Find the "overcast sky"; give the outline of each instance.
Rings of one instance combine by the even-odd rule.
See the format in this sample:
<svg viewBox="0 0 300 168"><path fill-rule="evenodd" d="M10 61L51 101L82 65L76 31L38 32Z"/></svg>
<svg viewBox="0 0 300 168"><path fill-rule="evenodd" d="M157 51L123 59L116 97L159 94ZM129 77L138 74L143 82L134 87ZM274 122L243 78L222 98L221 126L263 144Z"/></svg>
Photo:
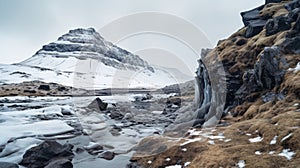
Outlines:
<svg viewBox="0 0 300 168"><path fill-rule="evenodd" d="M60 36L69 30L75 28L84 27L93 27L97 30L115 20L121 17L139 12L152 11L165 13L174 15L182 18L199 28L206 36L213 46L221 39L225 38L243 26L239 12L264 4L264 0L186 0L182 1L176 0L86 0L25 0L0 0L0 59L0 63L12 63L19 62L30 57L45 44L54 41ZM129 41L118 44L131 51L139 49L129 47ZM109 40L109 37L103 37Z"/></svg>

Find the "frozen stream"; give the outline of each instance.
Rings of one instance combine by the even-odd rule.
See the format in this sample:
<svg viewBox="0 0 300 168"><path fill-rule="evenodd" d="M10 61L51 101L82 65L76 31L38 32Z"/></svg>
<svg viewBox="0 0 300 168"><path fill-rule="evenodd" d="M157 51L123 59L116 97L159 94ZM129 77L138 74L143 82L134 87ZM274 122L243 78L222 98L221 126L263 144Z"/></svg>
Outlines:
<svg viewBox="0 0 300 168"><path fill-rule="evenodd" d="M134 102L134 97L140 95L126 94L121 95L105 96L99 96L103 101L108 103L108 109L118 111L124 115L123 119L115 120L111 119L110 115L113 115L108 111L106 113L85 108L97 97L22 97L18 96L14 97L4 97L0 98L0 128L1 132L0 143L0 161L20 163L25 152L32 147L41 144L43 140L50 139L56 140L62 144L69 143L73 144L75 156L73 160L74 167L82 167L97 168L100 164L104 167L125 167L133 153L132 149L141 139L147 136L155 134L161 134L170 121L168 117L162 117L162 113L165 107L164 99L171 95L155 94L151 101L139 102ZM86 148L94 144L98 144L104 147L104 150L116 153L116 156L111 161L100 158L87 152L76 153L75 150Z"/></svg>

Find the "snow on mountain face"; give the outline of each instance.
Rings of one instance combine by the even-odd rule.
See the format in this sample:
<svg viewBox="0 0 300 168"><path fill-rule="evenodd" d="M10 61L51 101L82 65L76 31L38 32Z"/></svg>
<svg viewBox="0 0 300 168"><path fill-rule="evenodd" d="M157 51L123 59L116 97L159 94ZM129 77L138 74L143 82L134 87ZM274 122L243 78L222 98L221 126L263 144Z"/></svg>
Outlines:
<svg viewBox="0 0 300 168"><path fill-rule="evenodd" d="M43 46L35 55L24 61L13 65L0 65L0 72L2 75L0 79L0 83L16 83L25 81L38 80L46 82L52 82L80 88L121 88L148 87L155 88L186 81L188 79L186 78L179 77L158 67L152 66L138 56L118 47L107 41L98 33L92 28L85 29L79 28L80 29L71 30L66 34L58 38L58 40L49 44Z"/></svg>
<svg viewBox="0 0 300 168"><path fill-rule="evenodd" d="M64 62L68 59L65 58L74 58L78 59L77 61L91 59L99 60L106 65L111 66L118 69L123 69L136 70L141 68L145 69L145 68L153 72L153 68L146 62L141 59L141 58L106 41L92 28L85 29L79 28L80 29L71 30L66 34L60 37L59 37L57 41L43 46L34 56L20 63L21 65L35 66L57 70L64 70L63 65L69 66L70 62ZM57 58L63 58L61 59L52 59L53 62L50 65L48 61L50 57ZM73 63L76 61L71 61Z"/></svg>

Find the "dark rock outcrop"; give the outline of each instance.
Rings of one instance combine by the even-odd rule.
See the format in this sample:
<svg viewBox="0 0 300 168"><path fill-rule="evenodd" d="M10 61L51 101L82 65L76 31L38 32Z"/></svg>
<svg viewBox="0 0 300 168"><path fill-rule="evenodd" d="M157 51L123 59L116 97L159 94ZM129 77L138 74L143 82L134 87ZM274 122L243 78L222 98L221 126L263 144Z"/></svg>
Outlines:
<svg viewBox="0 0 300 168"><path fill-rule="evenodd" d="M293 0L293 1L286 4L285 3L285 8L289 11L291 11L295 9L295 8L299 8L300 6L300 1L298 0Z"/></svg>
<svg viewBox="0 0 300 168"><path fill-rule="evenodd" d="M97 98L90 103L87 107L91 109L94 109L100 111L105 111L107 109L108 103L103 102L100 98L97 97Z"/></svg>
<svg viewBox="0 0 300 168"><path fill-rule="evenodd" d="M48 90L50 90L50 86L48 85L41 85L37 88L40 90L50 91Z"/></svg>
<svg viewBox="0 0 300 168"><path fill-rule="evenodd" d="M241 14L243 21L244 25L247 27L245 35L245 37L249 38L254 36L260 33L263 29L263 28L266 24L267 20L264 18L260 16L260 12L264 7L264 5L249 11L243 12Z"/></svg>
<svg viewBox="0 0 300 168"><path fill-rule="evenodd" d="M111 160L114 159L115 155L115 153L113 152L107 151L102 152L100 155L99 153L99 157L107 160Z"/></svg>
<svg viewBox="0 0 300 168"><path fill-rule="evenodd" d="M55 166L60 167L66 166L67 168L72 167L71 159L72 160L74 156L74 155L72 151L73 146L69 144L62 145L59 143L55 141L46 141L41 144L28 150L23 156L23 160L21 161L20 165L27 167L33 168L37 168L49 166L48 168L54 168Z"/></svg>
<svg viewBox="0 0 300 168"><path fill-rule="evenodd" d="M280 56L280 51L278 47L266 47L264 50L263 54L260 55L260 58L254 66L254 69L247 70L244 74L243 77L243 84L239 90L237 91L235 95L236 95L235 100L237 101L236 104L239 104L247 99L247 97L250 93L264 89L270 90L276 86L280 85L283 79L285 72L281 67L280 69L280 65L281 61L284 65L285 61Z"/></svg>
<svg viewBox="0 0 300 168"><path fill-rule="evenodd" d="M14 163L4 162L0 162L0 168L19 168L19 166L18 165Z"/></svg>
<svg viewBox="0 0 300 168"><path fill-rule="evenodd" d="M277 17L273 19L269 19L266 24L266 35L269 36L277 33L282 31L289 30L291 27L291 23L288 18L289 17L282 16L278 16L280 17Z"/></svg>

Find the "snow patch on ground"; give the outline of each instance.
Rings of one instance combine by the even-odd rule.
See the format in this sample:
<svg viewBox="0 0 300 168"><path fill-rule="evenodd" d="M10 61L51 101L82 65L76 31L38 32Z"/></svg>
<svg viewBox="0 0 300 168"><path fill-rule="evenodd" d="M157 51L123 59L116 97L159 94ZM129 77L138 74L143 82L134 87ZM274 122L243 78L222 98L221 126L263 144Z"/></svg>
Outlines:
<svg viewBox="0 0 300 168"><path fill-rule="evenodd" d="M256 155L260 155L263 154L259 151L256 151L255 153Z"/></svg>
<svg viewBox="0 0 300 168"><path fill-rule="evenodd" d="M191 143L195 142L200 141L203 139L201 138L197 138L193 139L189 139L183 143L181 144L180 145L180 146L184 146Z"/></svg>
<svg viewBox="0 0 300 168"><path fill-rule="evenodd" d="M183 165L186 167L192 162L187 162Z"/></svg>
<svg viewBox="0 0 300 168"><path fill-rule="evenodd" d="M291 149L283 149L281 153L280 153L277 155L285 157L289 160L293 159L292 158L295 154L295 152L291 151L289 150Z"/></svg>
<svg viewBox="0 0 300 168"><path fill-rule="evenodd" d="M259 137L251 138L248 140L252 143L261 142L263 139L263 137L257 136Z"/></svg>
<svg viewBox="0 0 300 168"><path fill-rule="evenodd" d="M166 168L182 168L182 166L180 165L173 165L165 167Z"/></svg>
<svg viewBox="0 0 300 168"><path fill-rule="evenodd" d="M292 136L294 134L292 133L289 134L283 138L282 138L281 142L285 141L286 140Z"/></svg>
<svg viewBox="0 0 300 168"><path fill-rule="evenodd" d="M244 160L240 160L236 165L239 167L237 168L244 168L245 166L245 161Z"/></svg>
<svg viewBox="0 0 300 168"><path fill-rule="evenodd" d="M272 145L276 144L278 136L274 136L274 138L270 141L270 145Z"/></svg>
<svg viewBox="0 0 300 168"><path fill-rule="evenodd" d="M292 72L297 73L300 69L300 62L298 62L295 68L289 68L288 71L294 71Z"/></svg>

